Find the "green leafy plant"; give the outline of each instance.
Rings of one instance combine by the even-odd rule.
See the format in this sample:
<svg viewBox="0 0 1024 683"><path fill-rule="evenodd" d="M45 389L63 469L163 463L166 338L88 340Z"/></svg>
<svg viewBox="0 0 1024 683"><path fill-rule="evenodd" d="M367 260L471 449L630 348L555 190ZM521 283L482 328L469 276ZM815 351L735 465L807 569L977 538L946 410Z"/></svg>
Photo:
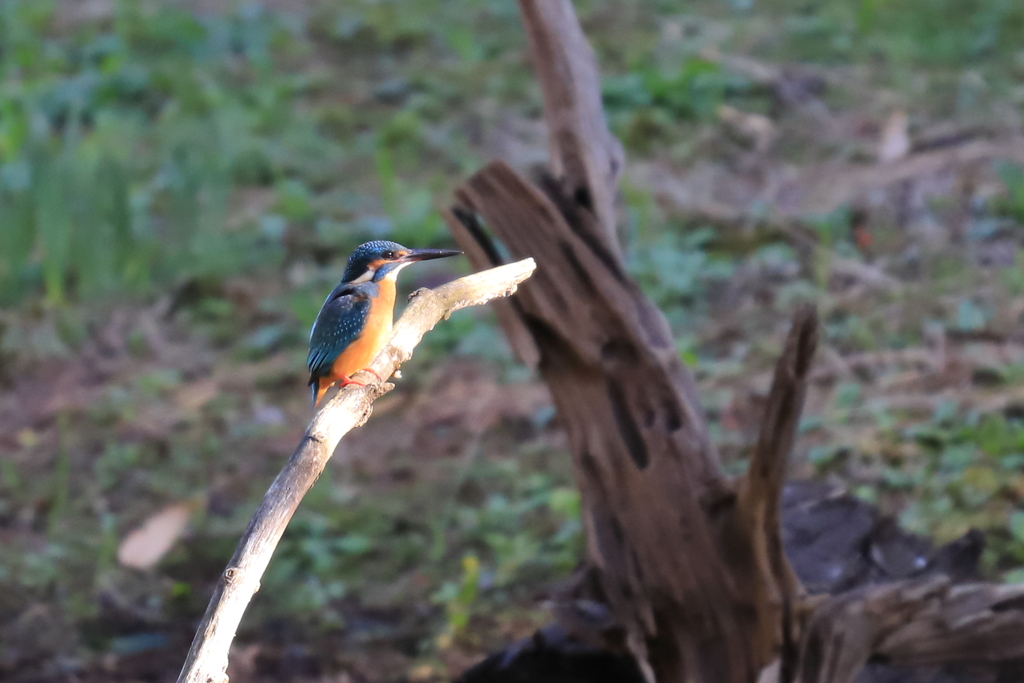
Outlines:
<svg viewBox="0 0 1024 683"><path fill-rule="evenodd" d="M1001 214L1011 218L1019 224L1024 224L1024 170L1020 166L1009 164L1002 164L998 166L999 176L1005 187L1006 194L997 200L995 209Z"/></svg>
<svg viewBox="0 0 1024 683"><path fill-rule="evenodd" d="M990 542L985 561L991 569L1005 569L1024 561L1024 537L1021 533L1020 497L1024 491L1024 422L995 414L985 415L971 414L962 420L939 413L932 422L913 425L903 429L903 437L912 439L921 449L921 460L904 467L901 477L889 479L891 486L908 487L916 493L901 515L901 522L916 531L935 535L941 540L950 540L973 526L984 529Z"/></svg>
<svg viewBox="0 0 1024 683"><path fill-rule="evenodd" d="M631 271L641 284L645 292L664 308L676 308L681 303L693 303L713 282L725 280L734 272L735 264L733 259L726 257L717 257L711 254L708 245L717 236L713 228L702 228L682 233L663 234L645 245L638 245L631 260Z"/></svg>
<svg viewBox="0 0 1024 683"><path fill-rule="evenodd" d="M9 304L40 286L53 304L75 297L144 288L173 275L213 269L229 270L239 262L239 238L223 230L232 174L251 153L255 119L245 114L252 89L219 86L209 82L208 70L217 71L230 47L223 44L224 34L235 38L252 65L264 69L269 59L268 38L277 28L270 17L244 14L202 22L192 15L163 4L151 12L132 2L119 2L112 32L99 34L83 45L57 41L45 55L38 40L30 40L50 19L54 4L13 0L3 6L2 36L5 48L0 55L0 165L0 289Z"/></svg>
<svg viewBox="0 0 1024 683"><path fill-rule="evenodd" d="M467 555L462 558L462 575L458 581L445 582L432 598L435 603L443 605L447 621L445 630L438 638L439 647L448 647L454 639L463 635L468 627L473 607L477 600L481 573L480 563L476 555Z"/></svg>

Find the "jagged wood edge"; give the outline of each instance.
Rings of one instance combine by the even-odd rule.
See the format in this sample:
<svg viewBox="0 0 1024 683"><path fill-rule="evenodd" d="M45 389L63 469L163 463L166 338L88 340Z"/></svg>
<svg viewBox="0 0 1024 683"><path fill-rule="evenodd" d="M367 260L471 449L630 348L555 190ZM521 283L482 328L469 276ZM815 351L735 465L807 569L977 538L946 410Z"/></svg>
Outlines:
<svg viewBox="0 0 1024 683"><path fill-rule="evenodd" d="M736 506L737 537L746 537L754 561L746 568L757 570L757 576L736 577L755 586L756 608L763 620L752 647L757 650L762 661L771 659L776 649L781 647L782 673L787 676L794 670L802 612L798 603L804 592L785 555L781 534L781 499L789 458L803 409L809 375L817 345L819 321L815 306L807 304L797 310L783 351L776 365L758 439L749 465L738 486Z"/></svg>

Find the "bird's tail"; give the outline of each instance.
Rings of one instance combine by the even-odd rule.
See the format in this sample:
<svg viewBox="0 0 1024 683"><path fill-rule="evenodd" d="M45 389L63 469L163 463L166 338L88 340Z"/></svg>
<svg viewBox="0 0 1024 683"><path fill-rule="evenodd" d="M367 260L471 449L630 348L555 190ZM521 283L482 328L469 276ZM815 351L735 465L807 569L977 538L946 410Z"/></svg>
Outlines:
<svg viewBox="0 0 1024 683"><path fill-rule="evenodd" d="M309 382L311 390L312 407L316 408L321 401L323 397L333 384L329 379L320 377L311 377Z"/></svg>

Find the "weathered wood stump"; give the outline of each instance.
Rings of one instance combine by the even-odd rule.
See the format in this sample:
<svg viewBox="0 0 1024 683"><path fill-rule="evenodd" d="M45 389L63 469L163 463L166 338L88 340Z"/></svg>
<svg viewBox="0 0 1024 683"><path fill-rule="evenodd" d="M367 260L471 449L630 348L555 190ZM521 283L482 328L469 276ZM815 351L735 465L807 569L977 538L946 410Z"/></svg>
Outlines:
<svg viewBox="0 0 1024 683"><path fill-rule="evenodd" d="M818 322L814 307L799 308L775 374L758 440L747 474L733 482L722 472L690 374L681 363L665 319L625 272L615 231L616 184L623 165L622 148L607 129L601 106L597 64L568 0L518 0L544 97L550 156L549 168L531 182L502 162L490 163L456 191L455 204L444 216L454 236L478 269L501 263L500 253L537 259L537 274L498 312L515 352L538 370L549 387L572 450L575 476L582 495L588 563L553 605L557 626L497 662L524 659L584 668L586 647L602 652L604 663L592 671L545 679L536 666L528 680L636 680L697 683L748 683L755 681L851 682L872 658L896 663L937 665L970 657L993 661L1024 657L1024 588L978 585L952 586L948 577L914 575L829 596L808 594L828 589L805 576L803 585L785 553L782 521L784 477L816 345ZM496 676L494 661L480 665Z"/></svg>

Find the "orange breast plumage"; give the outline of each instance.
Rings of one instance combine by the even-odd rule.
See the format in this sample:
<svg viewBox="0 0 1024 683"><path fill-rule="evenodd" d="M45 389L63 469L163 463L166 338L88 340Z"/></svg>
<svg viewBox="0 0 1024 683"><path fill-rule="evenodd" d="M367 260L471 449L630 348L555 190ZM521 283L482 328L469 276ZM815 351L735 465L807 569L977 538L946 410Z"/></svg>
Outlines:
<svg viewBox="0 0 1024 683"><path fill-rule="evenodd" d="M377 292L370 299L370 306L367 312L364 324L357 337L350 342L333 361L327 374L316 379L317 389L314 402L318 403L329 387L340 381L344 382L354 373L366 368L373 360L389 339L392 329L396 291L394 281L383 280L375 284Z"/></svg>

